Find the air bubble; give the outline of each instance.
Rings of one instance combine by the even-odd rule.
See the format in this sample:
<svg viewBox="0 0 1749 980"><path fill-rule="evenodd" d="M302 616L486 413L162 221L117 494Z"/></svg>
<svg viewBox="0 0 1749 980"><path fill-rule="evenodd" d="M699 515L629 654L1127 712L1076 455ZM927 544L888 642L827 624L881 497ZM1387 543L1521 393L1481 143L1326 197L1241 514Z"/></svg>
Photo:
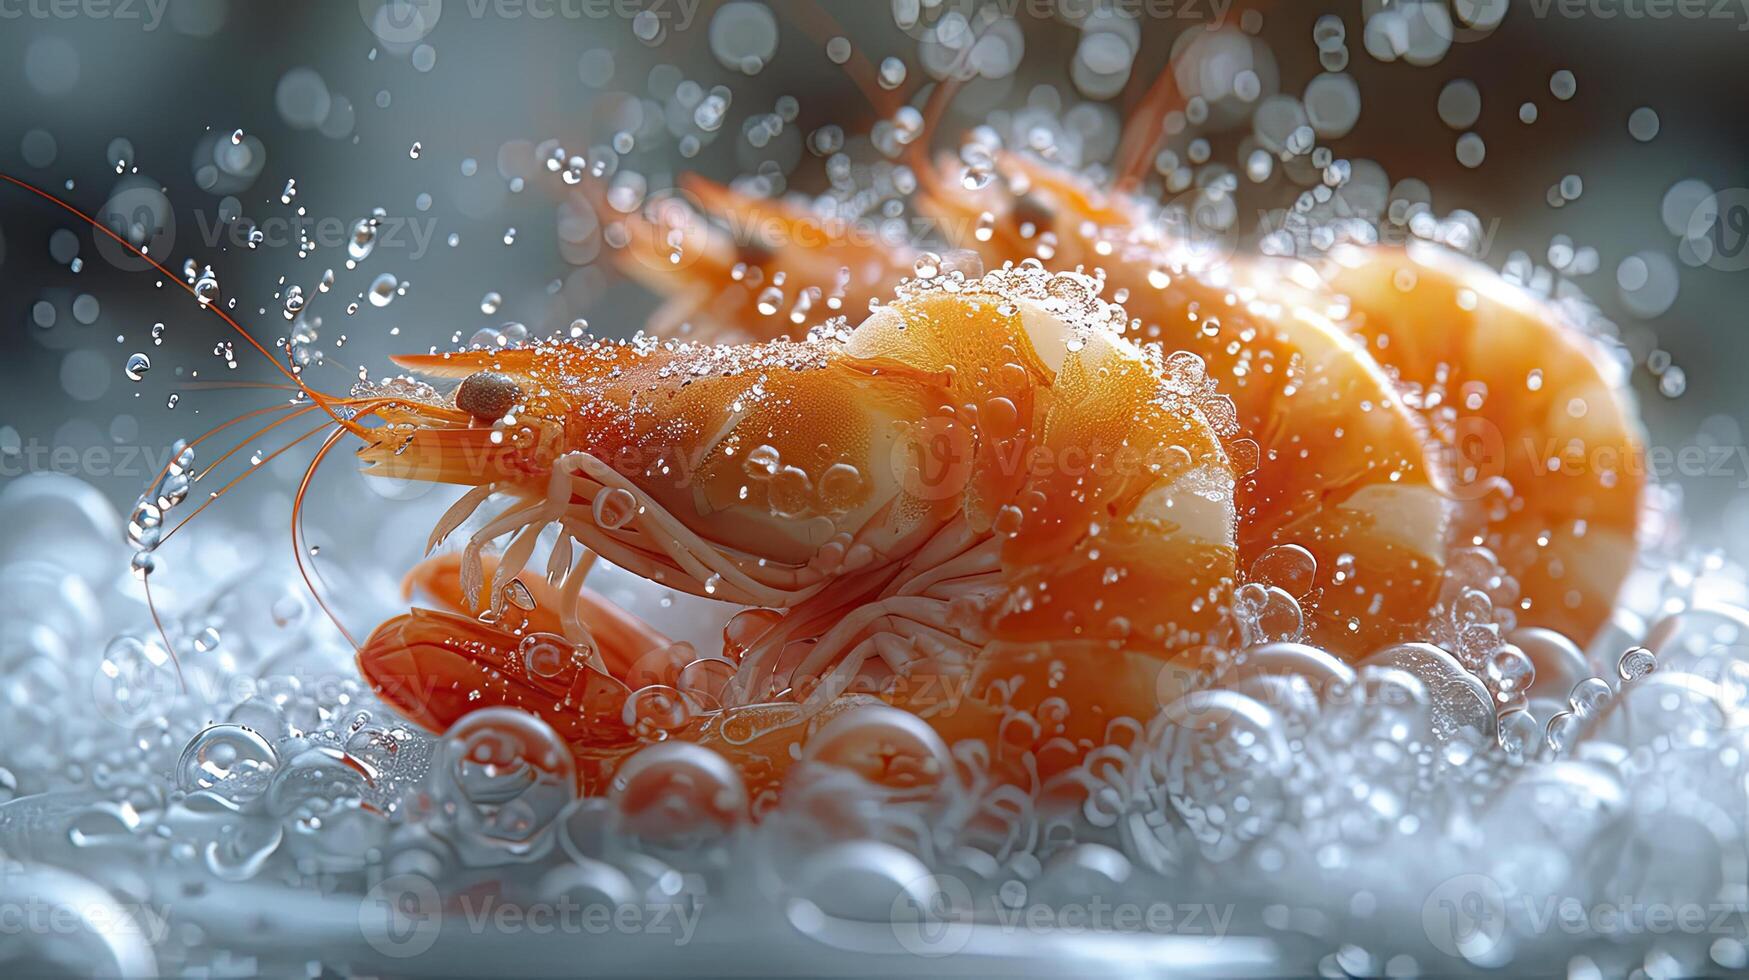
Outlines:
<svg viewBox="0 0 1749 980"><path fill-rule="evenodd" d="M1713 197L1715 192L1709 184L1697 179L1685 179L1673 184L1665 193L1660 206L1660 217L1667 231L1676 236L1687 236L1695 222L1696 213Z"/></svg>
<svg viewBox="0 0 1749 980"><path fill-rule="evenodd" d="M1628 128L1631 137L1640 142L1649 142L1657 136L1660 128L1660 120L1656 111L1649 107L1638 107L1629 115Z"/></svg>
<svg viewBox="0 0 1749 980"><path fill-rule="evenodd" d="M878 75L878 82L882 88L890 90L895 89L904 83L907 76L907 69L903 61L895 57L887 57L881 63Z"/></svg>
<svg viewBox="0 0 1749 980"><path fill-rule="evenodd" d="M1326 73L1318 76L1309 83L1304 94L1304 115L1318 136L1333 139L1348 135L1358 120L1362 105L1361 95L1358 85L1350 75Z"/></svg>
<svg viewBox="0 0 1749 980"><path fill-rule="evenodd" d="M1619 676L1625 683L1638 679L1654 672L1658 665L1657 657L1649 650L1644 647L1632 647L1623 653L1618 661L1617 670Z"/></svg>
<svg viewBox="0 0 1749 980"><path fill-rule="evenodd" d="M1482 105L1480 93L1475 83L1466 79L1456 79L1447 83L1440 92L1437 103L1438 115L1447 126L1455 130L1465 130L1474 124L1479 117Z"/></svg>
<svg viewBox="0 0 1749 980"><path fill-rule="evenodd" d="M779 33L776 19L766 4L744 0L735 0L719 7L711 19L708 35L712 53L724 67L751 75L757 75L775 56L778 47Z"/></svg>
<svg viewBox="0 0 1749 980"><path fill-rule="evenodd" d="M1673 261L1660 252L1646 250L1627 257L1618 265L1616 276L1619 296L1624 306L1641 318L1656 317L1668 310L1677 297L1679 286L1678 271Z"/></svg>
<svg viewBox="0 0 1749 980"><path fill-rule="evenodd" d="M1569 70L1563 69L1553 73L1550 78L1549 86L1551 94L1556 98L1563 101L1571 100L1576 93L1576 79L1573 72Z"/></svg>
<svg viewBox="0 0 1749 980"><path fill-rule="evenodd" d="M1456 142L1456 158L1463 166L1473 169L1478 167L1483 163L1486 153L1486 147L1482 138L1477 133L1464 133Z"/></svg>

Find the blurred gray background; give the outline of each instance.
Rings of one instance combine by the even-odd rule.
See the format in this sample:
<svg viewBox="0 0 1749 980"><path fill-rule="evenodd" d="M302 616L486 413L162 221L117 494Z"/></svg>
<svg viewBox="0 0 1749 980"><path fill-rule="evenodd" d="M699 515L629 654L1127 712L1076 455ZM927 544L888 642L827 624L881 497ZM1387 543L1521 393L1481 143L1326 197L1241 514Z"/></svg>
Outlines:
<svg viewBox="0 0 1749 980"><path fill-rule="evenodd" d="M824 125L842 126L853 158L874 156L863 134L892 107L928 94L927 27L982 6L968 0L732 3L667 0L343 0L290 4L205 0L0 0L0 170L146 229L171 270L211 265L234 314L266 342L290 334L285 292L298 285L321 323L311 384L343 392L362 366L384 374L387 353L449 345L509 320L545 333L585 316L598 333L629 334L654 302L608 267L598 228L534 154L547 140L586 156L624 134L618 165L663 186L681 168L724 179L764 166L792 190L821 190L826 166L807 138ZM1742 551L1749 542L1749 385L1744 384L1749 255L1684 245L1689 215L1711 193L1727 215L1721 241L1731 245L1749 197L1749 5L1459 1L1456 35L1428 59L1421 7L1396 26L1412 54L1380 60L1368 48L1393 45L1373 2L1277 3L1248 18L1226 9L1224 23L1267 44L1261 91L1299 97L1314 78L1337 63L1360 88L1360 116L1348 134L1323 141L1338 157L1375 160L1392 180L1426 181L1437 211L1473 210L1495 236L1484 260L1500 267L1516 249L1545 265L1555 235L1595 250L1594 271L1574 277L1618 325L1637 362L1631 379L1658 447L1704 447L1679 483L1699 540ZM46 201L0 186L0 480L47 468L87 478L125 510L162 461L165 446L282 395L210 383L278 381L262 358L236 343L234 369L214 347L238 340L179 288L133 263ZM968 85L935 142L946 147L993 111L1006 121L1030 100L1084 138L1074 152L1094 160L1108 153L1115 126L1185 32L1207 30L1217 9L1208 1L1061 4L997 0L1013 17L1008 70ZM312 540L397 519L396 489L366 486L337 458L312 510ZM294 450L222 508L221 525L282 527L288 490L309 454ZM1255 134L1244 124L1187 128L1166 144L1182 159L1205 137L1213 159L1240 169ZM727 87L732 97L720 128L699 127L680 83ZM348 270L346 237L374 207L386 215L374 253ZM1255 207L1282 206L1300 189L1281 169L1243 191ZM1347 39L1319 53L1314 26L1327 13L1341 18ZM405 289L384 306L361 297L385 273ZM1465 131L1485 141L1485 160L1469 168L1456 149ZM890 92L870 79L889 56L908 68ZM794 96L796 115L774 136L767 125L782 96ZM1485 38L1462 22L1505 14ZM136 352L152 362L135 382L126 369ZM1121 36L1115 57L1095 32ZM283 441L269 437L247 445L269 452Z"/></svg>

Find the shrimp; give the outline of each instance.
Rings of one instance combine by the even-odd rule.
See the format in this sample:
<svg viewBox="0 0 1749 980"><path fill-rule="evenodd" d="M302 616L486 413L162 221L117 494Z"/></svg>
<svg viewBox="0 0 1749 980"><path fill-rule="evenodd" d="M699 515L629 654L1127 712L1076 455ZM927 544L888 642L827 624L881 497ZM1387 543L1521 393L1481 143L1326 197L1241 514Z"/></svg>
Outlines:
<svg viewBox="0 0 1749 980"><path fill-rule="evenodd" d="M959 194L961 170L947 161L925 176L920 206L961 218L975 207L982 215L979 235L955 243L980 249L987 263L1047 254L1105 272L1149 339L1199 354L1239 406L1242 434L1263 444L1260 480L1277 476L1275 462L1308 457L1352 474L1360 458L1343 463L1325 454L1359 448L1392 487L1417 488L1420 507L1387 506L1393 518L1383 526L1419 543L1427 562L1400 548L1387 606L1414 617L1438 579L1439 560L1458 551L1485 547L1502 572L1507 625L1553 627L1584 644L1601 628L1634 561L1644 480L1643 439L1620 375L1601 342L1573 325L1572 317L1473 261L1427 242L1404 248L1344 246L1319 266L1204 250L1145 202L1018 153L996 155L997 175L979 194ZM1314 419L1303 412L1318 400L1281 397L1301 382L1257 370L1271 363L1303 363L1308 351L1347 347L1347 352L1311 358L1349 386L1331 414ZM1325 629L1313 636L1340 649L1364 648L1413 623L1387 614L1380 630L1364 626L1349 643ZM1345 484L1325 473L1295 484L1300 467L1288 466L1283 491ZM1328 436L1364 422L1371 431L1359 442ZM1242 557L1275 540L1258 535ZM1447 498L1436 517L1429 489ZM1315 540L1298 540L1321 558ZM1424 458L1414 443L1432 443Z"/></svg>
<svg viewBox="0 0 1749 980"><path fill-rule="evenodd" d="M1238 425L1228 451L1243 464L1239 495L1241 567L1252 568L1276 547L1304 548L1315 562L1309 588L1296 597L1311 620L1304 638L1355 657L1416 634L1440 588L1446 556L1450 512L1444 463L1430 452L1424 426L1378 363L1323 308L1311 270L1299 265L1212 256L1171 234L1135 196L1107 192L1076 175L1009 152L996 155L997 177L970 197L951 192L964 183L946 161L926 181L925 207L954 212L981 211L980 234L954 243L979 250L987 264L1046 256L1098 268L1137 321L1138 338L1194 355L1236 406Z"/></svg>
<svg viewBox="0 0 1749 980"><path fill-rule="evenodd" d="M432 535L439 542L491 499L505 500L461 549L416 571L415 582L445 608L415 611L381 625L359 649L360 670L382 696L413 720L439 731L475 709L506 704L540 715L576 748L586 784L600 789L626 754L653 737L687 738L720 750L756 787L773 788L807 732L846 707L880 699L917 714L951 740L1012 741L1019 717L1067 763L1101 743L1115 718L1148 718L1205 647L1222 639L1236 572L1234 470L1223 446L1233 407L1200 372L1123 339L1124 311L1099 299L1096 280L1032 267L907 287L852 330L822 330L806 341L708 347L683 343L544 342L524 348L399 357L398 364L428 377L462 379L452 396L413 397L375 409L383 424L360 452L367 472L470 486ZM742 605L718 654L697 659L581 587L595 555L667 587ZM553 528L545 579L522 570ZM497 538L510 539L497 561L486 550Z"/></svg>
<svg viewBox="0 0 1749 980"><path fill-rule="evenodd" d="M996 178L979 186L946 160L923 174L918 206L987 267L1030 259L1058 268L1095 266L1140 323L1139 339L1200 357L1207 375L1235 400L1239 420L1226 448L1240 466L1240 565L1250 570L1278 547L1305 548L1315 571L1292 597L1310 621L1303 630L1289 628L1280 638L1307 639L1355 656L1416 634L1439 590L1446 557L1450 506L1443 493L1444 469L1429 453L1422 420L1401 399L1392 380L1347 332L1323 316L1302 285L1305 269L1255 268L1239 276L1165 235L1136 196L1106 192L1074 175L1006 152L996 155ZM716 198L732 225L746 225L759 206L743 199ZM745 313L732 332L756 332L760 325ZM823 242L814 261L841 253L843 245Z"/></svg>
<svg viewBox="0 0 1749 980"><path fill-rule="evenodd" d="M915 250L866 222L817 215L797 201L759 198L694 175L686 175L676 193L655 198L614 219L621 246L612 253L617 268L668 299L645 323L649 333L674 338L693 330L713 341L769 340L802 333L821 318L843 314L861 315L916 265ZM580 190L601 215L617 214L593 185ZM706 215L720 216L714 224Z"/></svg>
<svg viewBox="0 0 1749 980"><path fill-rule="evenodd" d="M1404 248L1341 248L1328 263L1328 284L1342 296L1337 312L1370 353L1396 375L1455 465L1456 495L1469 505L1459 532L1467 545L1487 547L1517 583L1516 624L1556 629L1584 645L1604 623L1635 560L1645 475L1642 437L1620 366L1606 358L1602 344L1573 324L1574 317L1487 269L1446 250L1423 242Z"/></svg>

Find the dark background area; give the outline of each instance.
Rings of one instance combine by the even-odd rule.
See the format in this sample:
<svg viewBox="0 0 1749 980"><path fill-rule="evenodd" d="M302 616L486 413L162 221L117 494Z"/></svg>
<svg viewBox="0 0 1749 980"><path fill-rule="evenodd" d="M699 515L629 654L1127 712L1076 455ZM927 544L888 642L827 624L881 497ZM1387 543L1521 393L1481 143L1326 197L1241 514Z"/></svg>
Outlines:
<svg viewBox="0 0 1749 980"><path fill-rule="evenodd" d="M599 333L629 334L654 303L606 266L560 250L555 229L566 188L542 168L514 192L505 173L546 139L577 153L606 140L649 91L652 68L734 91L727 122L691 161L655 123L623 162L662 186L682 167L725 180L773 156L788 164L791 188L821 188L823 163L796 138L832 122L854 139L881 116L864 87L826 56L826 40L841 31L870 64L895 55L911 66L907 81L885 99L920 99L916 39L897 27L889 2L771 3L781 32L774 60L752 78L717 62L707 32L717 4L702 2L685 30L671 18L656 45L640 39L632 10L680 10L672 0L594 6L582 0L545 19L530 6L449 0L427 37L435 62L411 45L386 44L370 27L377 0L285 4L174 0L153 28L150 9L18 2L0 9L0 168L95 212L137 173L172 203L177 231L165 265L212 265L235 315L267 342L290 331L279 292L297 283L323 322L315 386L344 391L362 366L383 374L389 352L445 346L509 319L542 334L583 315ZM1698 179L1719 193L1749 185L1749 5L1689 7L1708 16L1635 17L1602 0L1578 7L1517 2L1487 38L1460 41L1429 67L1376 60L1364 50L1363 22L1378 3L1278 3L1264 10L1259 38L1271 47L1283 92L1297 95L1320 70L1312 25L1326 12L1341 16L1363 108L1354 131L1329 143L1338 157L1374 159L1391 177L1425 180L1441 213L1462 207L1499 224L1486 261L1500 267L1516 249L1543 263L1553 235L1597 249L1597 271L1575 279L1618 325L1638 364L1631 379L1657 447L1713 446L1709 471L1679 478L1699 539L1741 551L1749 542L1745 303L1749 273L1683 262L1659 209L1673 184ZM237 343L235 370L212 352L229 330L158 273L119 270L87 229L24 190L0 186L0 480L31 469L56 468L89 479L126 510L166 445L280 396L256 389L204 388L198 382L275 381L271 367ZM1061 18L1021 15L1026 51L1016 76L968 89L960 105L1018 107L1035 85L1056 84L1075 102L1067 74L1081 33ZM1641 250L1669 256L1681 288L1667 311L1647 319L1620 303L1616 269ZM1118 114L1165 63L1178 34L1207 27L1205 3L1171 16L1142 16L1132 85L1111 106ZM282 78L306 67L353 110L350 126L297 127L275 102ZM1457 133L1435 111L1442 87L1455 78L1478 85L1486 162L1471 170L1456 160ZM349 474L330 482L312 520L333 535L346 519L381 522L396 513ZM298 216L322 241L306 258L279 234L252 250L212 233L228 197L265 231ZM199 169L238 128L266 154L258 173L239 187L207 188ZM332 234L380 206L404 231L352 270ZM288 453L267 496L232 502L224 521L283 521L286 489L308 454ZM744 139L741 122L786 94L800 101L795 127L761 151ZM1281 173L1245 192L1261 206L1281 206L1298 190ZM382 308L357 297L386 272L408 287ZM1657 111L1659 134L1647 143L1629 136L1628 115L1642 105ZM1211 134L1215 158L1236 165L1244 127ZM1570 174L1583 178L1583 194L1556 209L1548 190ZM1550 75L1571 70L1578 93L1566 102L1550 95ZM1687 377L1677 398L1658 390L1666 359ZM148 353L154 366L136 383L123 374L131 353ZM133 146L125 176L107 154L118 137ZM952 114L937 144L980 120ZM76 236L79 271L70 262L62 229ZM337 276L332 293L315 291L326 268ZM279 202L288 178L299 188L292 206ZM1535 124L1518 119L1524 101L1539 107ZM483 295L504 297L494 314L481 312ZM406 231L430 236L421 250Z"/></svg>

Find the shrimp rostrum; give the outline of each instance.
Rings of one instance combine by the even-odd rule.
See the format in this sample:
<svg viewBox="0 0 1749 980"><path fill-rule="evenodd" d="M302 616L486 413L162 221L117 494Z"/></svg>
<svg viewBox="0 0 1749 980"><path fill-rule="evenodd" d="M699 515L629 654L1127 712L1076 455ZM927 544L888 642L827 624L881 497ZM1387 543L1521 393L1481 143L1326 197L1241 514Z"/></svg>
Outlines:
<svg viewBox="0 0 1749 980"><path fill-rule="evenodd" d="M608 778L623 755L654 738L685 738L718 748L758 787L772 786L809 730L845 708L879 699L913 711L950 738L996 741L1005 720L1027 713L1069 757L1100 743L1113 718L1148 718L1185 672L1166 669L1221 639L1235 576L1234 470L1221 441L1233 429L1233 409L1190 357L1168 357L1125 341L1126 313L1099 298L1096 280L1030 267L906 286L853 330L830 324L805 341L729 346L592 341L405 357L397 363L424 376L462 380L449 397L408 385L361 452L367 471L470 486L432 535L434 543L481 511L461 552L427 560L413 579L446 609L415 611L384 624L361 646L360 665L375 688L411 718L439 731L479 707L511 705L541 716L576 748L586 781ZM746 606L727 626L722 651L700 658L581 586L595 555L667 587ZM545 547L545 576L522 570Z"/></svg>

